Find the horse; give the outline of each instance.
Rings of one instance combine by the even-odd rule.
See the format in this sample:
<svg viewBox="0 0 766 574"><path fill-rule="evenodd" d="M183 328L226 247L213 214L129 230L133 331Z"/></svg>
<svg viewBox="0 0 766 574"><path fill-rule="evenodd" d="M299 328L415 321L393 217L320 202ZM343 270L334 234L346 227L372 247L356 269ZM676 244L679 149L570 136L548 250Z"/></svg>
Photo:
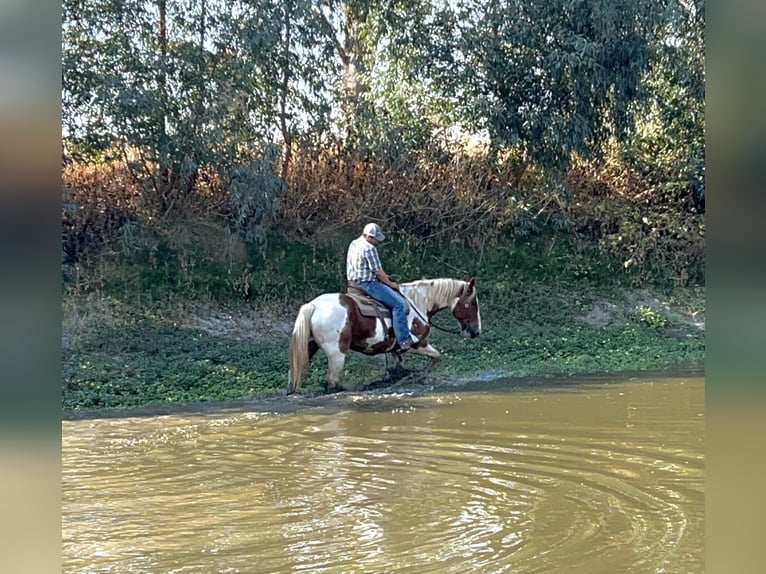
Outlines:
<svg viewBox="0 0 766 574"><path fill-rule="evenodd" d="M367 296L361 297L352 293L350 287L348 293L326 293L301 306L292 331L289 349L288 395L298 392L304 372L314 354L321 348L327 357L326 387L328 392L336 392L344 389L340 384L340 376L349 350L369 355L393 353L399 364L402 357L393 331L390 309ZM409 352L431 358L425 373L432 371L442 356L427 340L431 325L431 317L448 307L460 325L460 332L466 337L475 338L481 333L481 317L474 279L437 278L420 280L399 284L399 290L408 303L408 324L413 335L419 340L413 344Z"/></svg>

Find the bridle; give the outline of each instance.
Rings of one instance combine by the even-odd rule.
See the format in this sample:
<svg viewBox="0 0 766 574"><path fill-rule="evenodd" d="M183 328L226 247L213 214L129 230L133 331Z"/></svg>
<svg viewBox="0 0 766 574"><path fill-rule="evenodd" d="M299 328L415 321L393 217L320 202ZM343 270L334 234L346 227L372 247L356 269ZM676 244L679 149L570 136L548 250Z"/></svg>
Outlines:
<svg viewBox="0 0 766 574"><path fill-rule="evenodd" d="M460 334L464 329L448 329L440 326L433 323L431 319L424 316L423 315L418 308L408 297L399 291L399 293L415 311L418 316L428 325L437 329L443 332L451 334Z"/></svg>

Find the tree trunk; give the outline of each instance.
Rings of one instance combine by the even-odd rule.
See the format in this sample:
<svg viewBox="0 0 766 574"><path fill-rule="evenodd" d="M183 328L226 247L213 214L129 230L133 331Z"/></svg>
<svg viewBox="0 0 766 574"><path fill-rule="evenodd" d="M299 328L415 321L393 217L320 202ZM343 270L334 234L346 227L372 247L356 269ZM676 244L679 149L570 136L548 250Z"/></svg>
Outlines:
<svg viewBox="0 0 766 574"><path fill-rule="evenodd" d="M292 133L291 128L288 124L287 113L287 106L289 94L290 71L291 73L290 58L291 36L291 19L293 7L292 0L287 0L284 9L284 29L285 33L283 51L283 70L280 99L280 129L282 133L284 145L284 155L281 172L282 181L286 181L290 166L292 151Z"/></svg>
<svg viewBox="0 0 766 574"><path fill-rule="evenodd" d="M369 86L360 79L360 72L364 72L365 60L368 50L360 39L360 25L366 21L368 14L367 9L355 10L346 3L341 3L344 20L341 29L343 40L342 44L338 39L336 30L320 9L312 8L325 33L334 46L343 66L344 85L342 109L347 128L354 126L361 111L362 100L361 95L369 90Z"/></svg>
<svg viewBox="0 0 766 574"><path fill-rule="evenodd" d="M166 0L158 0L159 24L159 39L160 57L158 75L158 89L160 97L161 109L158 119L160 140L164 144L167 138L165 109L167 105L167 28L166 23L167 11ZM167 210L168 197L172 183L172 175L168 160L159 151L159 174L158 199L160 210L163 214Z"/></svg>
<svg viewBox="0 0 766 574"><path fill-rule="evenodd" d="M369 91L369 86L359 77L365 71L367 50L360 38L360 28L365 22L368 16L367 10L354 10L347 2L343 5L344 17L344 52L347 57L343 61L344 67L345 105L346 124L351 127L355 126L359 117L363 112L363 94Z"/></svg>

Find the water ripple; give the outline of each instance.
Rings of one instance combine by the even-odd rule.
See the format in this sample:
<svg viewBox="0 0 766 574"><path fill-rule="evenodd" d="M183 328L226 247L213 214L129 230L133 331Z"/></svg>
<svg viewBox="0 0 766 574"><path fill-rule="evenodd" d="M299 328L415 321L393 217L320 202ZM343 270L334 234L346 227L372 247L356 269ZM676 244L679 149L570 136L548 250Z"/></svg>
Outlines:
<svg viewBox="0 0 766 574"><path fill-rule="evenodd" d="M240 414L65 422L63 450L63 551L65 572L323 572L396 573L687 572L702 570L704 460L701 380L637 385L559 393L472 393L359 399L352 408L329 413L308 411L291 416Z"/></svg>

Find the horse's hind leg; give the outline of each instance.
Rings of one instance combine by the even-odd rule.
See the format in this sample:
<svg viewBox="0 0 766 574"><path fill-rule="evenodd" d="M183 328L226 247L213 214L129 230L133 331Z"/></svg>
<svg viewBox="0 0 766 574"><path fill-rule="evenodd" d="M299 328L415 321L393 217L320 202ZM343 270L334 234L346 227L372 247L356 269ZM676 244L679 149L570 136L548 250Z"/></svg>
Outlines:
<svg viewBox="0 0 766 574"><path fill-rule="evenodd" d="M308 348L308 357L310 361L313 356L314 356L319 349L319 345L313 340L312 339L309 343Z"/></svg>
<svg viewBox="0 0 766 574"><path fill-rule="evenodd" d="M326 378L327 392L336 392L344 390L340 383L340 376L345 363L346 355L341 352L339 348L336 347L332 349L324 349L327 356L328 364L328 370Z"/></svg>

